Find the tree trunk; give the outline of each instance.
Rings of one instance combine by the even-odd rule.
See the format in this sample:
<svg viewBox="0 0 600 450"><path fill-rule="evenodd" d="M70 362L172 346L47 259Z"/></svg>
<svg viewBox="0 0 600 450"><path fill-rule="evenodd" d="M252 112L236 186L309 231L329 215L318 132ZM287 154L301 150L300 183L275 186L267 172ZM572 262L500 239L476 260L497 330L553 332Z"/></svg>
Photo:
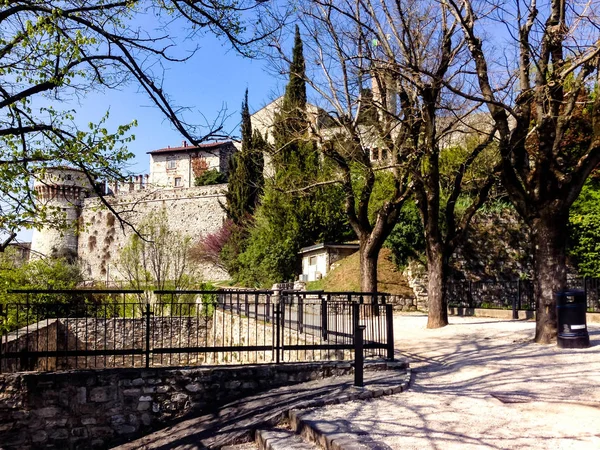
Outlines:
<svg viewBox="0 0 600 450"><path fill-rule="evenodd" d="M361 285L361 292L377 292L377 267L379 251L373 251L368 245L361 242L359 251L360 253L360 263Z"/></svg>
<svg viewBox="0 0 600 450"><path fill-rule="evenodd" d="M428 287L428 319L427 328L440 328L448 325L447 299L445 294L447 273L447 264L444 260L443 252L440 244L436 243L428 243L427 248Z"/></svg>
<svg viewBox="0 0 600 450"><path fill-rule="evenodd" d="M531 224L534 249L534 292L536 304L536 325L535 342L542 344L548 344L556 342L557 328L556 303L554 297L555 292L566 288L566 243L568 215L560 213L553 214L545 214L533 220Z"/></svg>

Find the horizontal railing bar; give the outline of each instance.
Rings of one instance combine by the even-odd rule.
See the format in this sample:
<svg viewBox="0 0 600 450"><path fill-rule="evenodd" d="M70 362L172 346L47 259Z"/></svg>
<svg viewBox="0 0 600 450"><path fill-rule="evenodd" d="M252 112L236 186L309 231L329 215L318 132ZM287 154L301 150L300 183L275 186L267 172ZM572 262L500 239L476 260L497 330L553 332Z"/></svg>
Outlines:
<svg viewBox="0 0 600 450"><path fill-rule="evenodd" d="M325 291L321 290L309 291L285 290L280 291L282 295L296 294L297 295L306 295L304 294L313 295L323 294L330 295L346 295L358 296L362 295L363 296L384 295L389 296L389 293L381 292L353 292L331 291Z"/></svg>
<svg viewBox="0 0 600 450"><path fill-rule="evenodd" d="M198 347L183 347L177 348L173 347L155 348L150 351L151 354L185 353L210 353L240 351L267 351L271 352L273 349L273 345L265 345L261 346L232 346Z"/></svg>
<svg viewBox="0 0 600 450"><path fill-rule="evenodd" d="M111 349L105 350L34 351L22 352L2 352L3 359L13 359L71 357L142 355L147 352L143 349ZM161 348L151 349L150 354L197 353L242 352L250 352L263 351L268 352L272 351L274 347L270 345L264 346L235 346L201 347ZM301 344L287 345L287 344L278 348L283 351L290 350L343 350L354 349L354 344ZM364 343L364 348L369 349L383 349L387 348L385 343L369 341Z"/></svg>
<svg viewBox="0 0 600 450"><path fill-rule="evenodd" d="M248 291L240 290L208 290L210 291L202 290L155 290L151 291L158 295L167 294L176 294L180 295L185 294L231 294L235 293L244 294L272 294L274 291L264 290L259 291L257 290L246 290Z"/></svg>
<svg viewBox="0 0 600 450"><path fill-rule="evenodd" d="M146 291L140 290L136 290L132 289L128 290L124 289L59 289L55 290L49 289L12 289L7 291L7 293L24 294L30 293L33 294L82 294L86 293L107 294L142 294Z"/></svg>
<svg viewBox="0 0 600 450"><path fill-rule="evenodd" d="M354 344L295 344L293 345L285 345L283 348L279 349L285 351L290 350L292 351L297 350L335 350L337 349L342 350L355 349ZM364 344L364 349L383 349L387 348L386 344L370 342Z"/></svg>
<svg viewBox="0 0 600 450"><path fill-rule="evenodd" d="M4 359L42 358L51 357L63 357L96 356L109 356L138 355L143 355L146 351L142 349L109 349L107 350L65 350L43 351L11 352L2 353Z"/></svg>

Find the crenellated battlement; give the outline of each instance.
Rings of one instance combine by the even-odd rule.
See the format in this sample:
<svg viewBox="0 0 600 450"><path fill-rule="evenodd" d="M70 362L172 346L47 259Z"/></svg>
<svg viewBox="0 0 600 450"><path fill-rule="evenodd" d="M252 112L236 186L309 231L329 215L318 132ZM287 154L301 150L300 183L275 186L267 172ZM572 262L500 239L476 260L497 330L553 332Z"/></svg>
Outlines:
<svg viewBox="0 0 600 450"><path fill-rule="evenodd" d="M134 192L144 191L150 188L149 178L149 174L132 175L127 181L111 181L105 182L103 191L105 194L118 196L119 195Z"/></svg>
<svg viewBox="0 0 600 450"><path fill-rule="evenodd" d="M89 190L79 186L40 185L39 185L34 187L38 199L44 202L55 201L61 201L63 200L69 203L77 204L83 200L89 193Z"/></svg>

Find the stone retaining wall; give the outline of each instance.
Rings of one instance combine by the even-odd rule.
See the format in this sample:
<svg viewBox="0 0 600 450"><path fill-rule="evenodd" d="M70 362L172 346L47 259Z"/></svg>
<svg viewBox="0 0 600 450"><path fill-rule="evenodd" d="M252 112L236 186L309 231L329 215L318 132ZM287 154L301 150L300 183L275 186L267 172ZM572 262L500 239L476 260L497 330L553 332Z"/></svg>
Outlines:
<svg viewBox="0 0 600 450"><path fill-rule="evenodd" d="M418 302L416 297L408 297L396 295L391 295L386 297L386 303L392 304L395 311L416 311L421 308L418 308Z"/></svg>
<svg viewBox="0 0 600 450"><path fill-rule="evenodd" d="M189 412L207 410L225 402L276 386L293 384L299 382L352 373L351 363L308 363L256 365L183 369L114 369L44 373L27 373L0 375L0 445L4 450L48 448L75 449L104 448L150 432Z"/></svg>

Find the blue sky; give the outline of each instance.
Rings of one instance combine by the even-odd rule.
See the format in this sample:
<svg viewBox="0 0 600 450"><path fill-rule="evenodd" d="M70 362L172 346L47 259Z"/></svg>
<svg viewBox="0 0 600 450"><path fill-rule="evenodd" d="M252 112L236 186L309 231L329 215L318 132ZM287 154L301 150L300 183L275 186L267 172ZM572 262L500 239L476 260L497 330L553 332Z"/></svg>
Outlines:
<svg viewBox="0 0 600 450"><path fill-rule="evenodd" d="M200 42L202 46L190 60L180 63L173 63L167 68L163 90L169 94L174 104L191 108L184 112L187 122L201 125L215 120L223 107L227 107L227 114L231 116L225 122L225 131L239 136L240 109L245 89L249 88L249 101L251 113L260 108L277 96L286 82L266 72L266 62L262 60L252 60L239 55L213 36L204 36ZM110 112L109 125L114 126L137 120L138 124L133 130L136 140L129 145L129 149L136 155L131 170L136 173L147 173L149 158L146 152L163 147L180 145L183 138L165 119L163 114L154 106L143 92L138 92L138 87L133 83L120 90L109 90L89 95L78 105L72 105L77 111L77 121L82 125L99 120L109 108Z"/></svg>

